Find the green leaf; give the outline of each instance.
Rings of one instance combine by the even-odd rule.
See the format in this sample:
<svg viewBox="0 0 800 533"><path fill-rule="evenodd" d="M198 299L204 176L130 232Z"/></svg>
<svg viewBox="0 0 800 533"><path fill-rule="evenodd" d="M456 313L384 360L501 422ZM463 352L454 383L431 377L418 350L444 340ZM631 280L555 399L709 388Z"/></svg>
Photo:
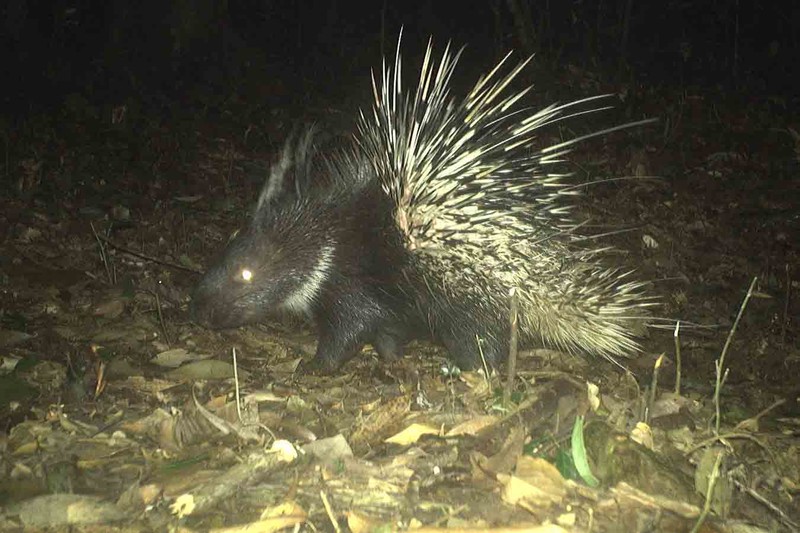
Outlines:
<svg viewBox="0 0 800 533"><path fill-rule="evenodd" d="M592 472L589 464L583 437L583 416L577 416L573 428L571 440L572 456L576 469L583 480L588 486L593 487L599 486L599 481Z"/></svg>

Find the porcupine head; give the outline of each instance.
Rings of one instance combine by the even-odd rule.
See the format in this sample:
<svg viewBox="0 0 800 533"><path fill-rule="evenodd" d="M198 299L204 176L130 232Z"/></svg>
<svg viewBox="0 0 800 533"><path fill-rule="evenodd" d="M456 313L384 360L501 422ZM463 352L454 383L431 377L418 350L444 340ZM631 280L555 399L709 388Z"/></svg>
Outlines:
<svg viewBox="0 0 800 533"><path fill-rule="evenodd" d="M366 174L367 170L355 164L347 165L347 173L338 174L333 165L313 165L312 135L310 131L298 140L287 142L279 159L272 167L248 225L237 232L203 277L192 295L191 312L197 323L216 329L227 329L260 322L269 316L282 312L303 315L316 325L319 343L310 368L326 372L335 370L370 342L382 357L392 359L400 357L404 344L421 329L404 309L412 308L397 278L404 256L399 234L392 224L389 199Z"/></svg>

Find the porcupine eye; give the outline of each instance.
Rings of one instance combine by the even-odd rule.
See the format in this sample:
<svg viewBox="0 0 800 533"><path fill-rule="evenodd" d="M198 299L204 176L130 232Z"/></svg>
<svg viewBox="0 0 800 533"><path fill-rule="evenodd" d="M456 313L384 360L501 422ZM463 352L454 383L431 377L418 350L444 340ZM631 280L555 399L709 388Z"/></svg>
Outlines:
<svg viewBox="0 0 800 533"><path fill-rule="evenodd" d="M237 277L237 281L246 283L250 283L253 279L253 273L249 268L244 268L240 270L240 271Z"/></svg>

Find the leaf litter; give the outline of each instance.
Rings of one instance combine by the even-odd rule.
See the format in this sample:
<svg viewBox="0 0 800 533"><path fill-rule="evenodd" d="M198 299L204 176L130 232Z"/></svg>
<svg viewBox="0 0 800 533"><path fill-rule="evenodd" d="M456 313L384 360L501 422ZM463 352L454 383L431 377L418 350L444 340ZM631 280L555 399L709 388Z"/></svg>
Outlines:
<svg viewBox="0 0 800 533"><path fill-rule="evenodd" d="M590 196L584 206L608 220L640 218L646 230L641 245L622 242L619 248L637 251L646 272L676 282L663 286L665 314L721 327L692 329L673 338L673 330L654 331L641 358L627 362L627 372L598 359L573 357L548 350L521 351L511 382L504 373L450 372L440 349L418 342L400 362L382 362L369 347L336 376L306 375L297 368L314 350L313 336L302 323L280 318L261 326L226 332L206 331L189 322L184 309L197 269L242 220L254 193L244 176L254 154L227 134L200 136L197 161L183 160L182 175L199 175L188 187L172 190L153 184L154 197L143 206L123 194L113 206L91 197L61 199L58 215L14 197L0 199L0 227L7 228L0 243L0 411L3 431L0 443L0 530L21 527L147 531L178 527L185 531L401 531L688 531L697 526L709 531L792 531L799 522L800 454L796 389L790 386L797 369L796 324L787 322L797 303L784 304L780 276L768 273L748 291L749 273L762 271L757 251L739 249L739 222L722 209L703 207L743 201L721 177L752 161L735 157L701 156L684 170L694 181L674 182L670 191L644 181L625 193L613 188ZM611 155L603 162L628 159L632 174L643 175L681 147L665 144L658 149ZM796 234L769 219L760 227L791 243ZM209 190L220 192L227 202L220 211L205 206ZM775 264L791 262L776 249ZM721 356L728 343L734 346L728 360ZM50 168L29 159L26 168ZM156 137L146 149L160 151ZM161 130L153 136L184 135ZM77 148L65 158L80 159Z"/></svg>

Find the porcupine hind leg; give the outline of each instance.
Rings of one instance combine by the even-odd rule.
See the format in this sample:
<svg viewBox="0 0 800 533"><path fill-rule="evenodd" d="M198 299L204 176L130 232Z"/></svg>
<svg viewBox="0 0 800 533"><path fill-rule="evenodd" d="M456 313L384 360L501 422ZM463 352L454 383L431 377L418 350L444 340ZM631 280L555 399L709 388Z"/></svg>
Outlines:
<svg viewBox="0 0 800 533"><path fill-rule="evenodd" d="M399 359L403 356L406 342L406 337L399 331L395 331L394 328L386 327L382 327L375 333L372 343L374 348L383 361L394 361Z"/></svg>
<svg viewBox="0 0 800 533"><path fill-rule="evenodd" d="M508 350L508 329L505 323L492 314L487 314L481 306L468 297L456 299L438 296L426 299L427 308L426 313L430 328L436 340L445 346L452 361L462 370L482 368L485 363L489 369L503 361Z"/></svg>
<svg viewBox="0 0 800 533"><path fill-rule="evenodd" d="M375 350L383 361L393 361L403 357L406 345L413 340L423 338L430 338L430 334L426 325L421 322L412 312L402 312L403 308L408 311L407 307L400 307L401 311L396 313L388 320L383 322L375 333L372 343ZM397 306L392 309L398 310Z"/></svg>
<svg viewBox="0 0 800 533"><path fill-rule="evenodd" d="M503 332L487 329L486 325L478 325L469 320L468 323L455 324L451 323L447 327L441 328L437 336L445 346L453 362L462 370L471 370L481 368L485 365L489 368L496 367L503 359L508 343L502 335Z"/></svg>

